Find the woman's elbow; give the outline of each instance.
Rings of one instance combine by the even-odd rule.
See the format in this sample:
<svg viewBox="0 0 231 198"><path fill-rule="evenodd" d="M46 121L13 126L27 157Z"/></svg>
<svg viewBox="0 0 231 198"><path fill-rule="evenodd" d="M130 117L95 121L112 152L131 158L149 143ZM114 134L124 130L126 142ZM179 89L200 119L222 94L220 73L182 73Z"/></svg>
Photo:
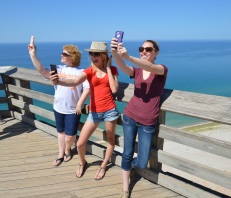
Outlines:
<svg viewBox="0 0 231 198"><path fill-rule="evenodd" d="M117 93L118 89L118 87L116 87L112 89L112 93L114 94Z"/></svg>

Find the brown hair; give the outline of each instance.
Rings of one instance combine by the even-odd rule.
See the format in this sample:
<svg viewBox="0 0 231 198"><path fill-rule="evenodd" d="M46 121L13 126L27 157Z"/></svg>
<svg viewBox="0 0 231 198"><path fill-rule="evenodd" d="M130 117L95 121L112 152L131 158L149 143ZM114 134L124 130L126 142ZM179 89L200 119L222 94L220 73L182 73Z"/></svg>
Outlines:
<svg viewBox="0 0 231 198"><path fill-rule="evenodd" d="M72 60L72 65L74 66L78 66L80 65L81 57L81 53L76 46L69 44L67 46L66 44L63 48L63 50L65 50L69 53Z"/></svg>
<svg viewBox="0 0 231 198"><path fill-rule="evenodd" d="M153 44L153 48L157 51L159 52L159 47L157 43L158 42L156 42L152 40L148 40L144 41L144 43L147 42L149 42Z"/></svg>

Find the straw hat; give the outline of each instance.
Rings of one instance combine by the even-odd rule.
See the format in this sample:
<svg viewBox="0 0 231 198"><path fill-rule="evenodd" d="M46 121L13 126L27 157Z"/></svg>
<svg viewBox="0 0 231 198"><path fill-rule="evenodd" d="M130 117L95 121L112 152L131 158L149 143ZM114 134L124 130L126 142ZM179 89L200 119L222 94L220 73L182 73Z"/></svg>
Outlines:
<svg viewBox="0 0 231 198"><path fill-rule="evenodd" d="M90 52L108 52L107 44L106 42L92 41L90 48L91 49L83 49Z"/></svg>

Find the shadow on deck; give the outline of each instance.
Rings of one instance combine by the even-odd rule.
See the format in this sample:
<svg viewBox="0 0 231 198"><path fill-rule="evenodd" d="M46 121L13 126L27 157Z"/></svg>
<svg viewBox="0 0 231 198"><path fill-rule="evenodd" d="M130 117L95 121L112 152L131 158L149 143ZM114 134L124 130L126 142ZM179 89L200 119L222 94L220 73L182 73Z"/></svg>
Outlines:
<svg viewBox="0 0 231 198"><path fill-rule="evenodd" d="M82 178L76 178L75 173L78 163L78 156L76 153L76 148L71 149L74 154L72 161L64 162L58 167L54 167L52 163L57 155L57 138L40 130L13 118L8 118L5 123L0 124L0 197L15 197L31 197L36 198L57 197L55 198L64 197L72 198L77 197L86 197L90 198L99 197L120 197L122 184L121 173L121 168L115 165L110 164L108 170L104 179L99 181L95 181L94 177L99 167L101 160L100 158L88 153L86 157L89 164L87 170ZM184 197L159 185L157 185L143 178L137 179L137 181L133 184L132 197L141 197L143 198L156 196L156 198L165 197Z"/></svg>

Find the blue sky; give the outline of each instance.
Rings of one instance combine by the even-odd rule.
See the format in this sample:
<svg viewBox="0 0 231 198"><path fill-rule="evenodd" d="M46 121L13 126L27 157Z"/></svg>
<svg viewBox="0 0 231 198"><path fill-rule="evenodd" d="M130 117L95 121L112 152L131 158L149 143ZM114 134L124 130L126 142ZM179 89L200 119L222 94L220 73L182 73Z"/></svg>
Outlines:
<svg viewBox="0 0 231 198"><path fill-rule="evenodd" d="M29 42L31 35L36 36L36 42L78 41L105 40L109 40L113 37L116 30L122 30L125 32L124 39L129 40L142 40L146 39L163 40L203 40L207 39L226 40L231 40L231 0L115 0L56 0L5 0L0 2L1 9L0 16L0 22L1 26L0 35L0 43Z"/></svg>

